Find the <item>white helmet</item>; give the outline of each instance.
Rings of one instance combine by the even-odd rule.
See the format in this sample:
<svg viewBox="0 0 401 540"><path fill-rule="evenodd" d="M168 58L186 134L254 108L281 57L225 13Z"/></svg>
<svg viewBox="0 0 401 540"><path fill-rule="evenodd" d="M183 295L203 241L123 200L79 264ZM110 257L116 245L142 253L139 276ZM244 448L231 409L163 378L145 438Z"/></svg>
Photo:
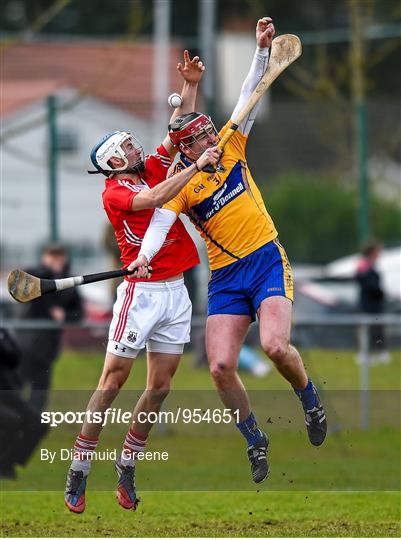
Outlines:
<svg viewBox="0 0 401 540"><path fill-rule="evenodd" d="M144 169L144 152L141 144L131 133L123 131L115 131L104 136L99 143L94 146L91 152L91 160L97 171L87 171L92 174L102 173L107 176L120 171L137 173L140 174ZM109 160L113 157L121 159L125 164L120 167L113 167ZM135 164L129 165L128 157L133 151L139 156ZM133 145L134 149L128 152L122 146L127 140Z"/></svg>

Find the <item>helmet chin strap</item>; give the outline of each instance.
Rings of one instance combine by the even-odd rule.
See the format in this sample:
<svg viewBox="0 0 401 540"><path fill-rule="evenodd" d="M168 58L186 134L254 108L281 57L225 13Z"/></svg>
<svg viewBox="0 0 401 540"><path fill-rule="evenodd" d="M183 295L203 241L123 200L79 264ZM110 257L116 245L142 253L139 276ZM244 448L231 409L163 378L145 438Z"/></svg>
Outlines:
<svg viewBox="0 0 401 540"><path fill-rule="evenodd" d="M141 159L140 162L130 167L123 170L112 170L108 171L104 170L87 171L88 174L102 174L108 177L117 174L136 174L140 175L144 172L145 168L145 164Z"/></svg>
<svg viewBox="0 0 401 540"><path fill-rule="evenodd" d="M130 173L139 174L139 175L144 172L145 168L145 165L143 161L141 159L138 163L131 167L130 167L123 171L121 172L126 172Z"/></svg>

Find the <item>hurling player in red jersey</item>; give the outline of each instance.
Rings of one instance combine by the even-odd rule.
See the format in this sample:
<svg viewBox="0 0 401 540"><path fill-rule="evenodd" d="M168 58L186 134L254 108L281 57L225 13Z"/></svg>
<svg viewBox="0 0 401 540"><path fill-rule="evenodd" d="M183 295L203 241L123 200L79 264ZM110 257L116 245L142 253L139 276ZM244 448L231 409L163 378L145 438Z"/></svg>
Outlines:
<svg viewBox="0 0 401 540"><path fill-rule="evenodd" d="M73 459L68 473L65 494L65 503L72 512L81 513L85 508L85 490L92 457L96 457L96 446L109 408L126 380L137 355L146 345L148 370L146 390L138 401L132 415L132 422L115 465L118 478L117 497L119 504L125 509L136 509L137 501L134 478L136 454L144 450L152 424L146 420L148 413L158 412L169 391L171 379L177 369L185 343L189 341L191 314L191 305L183 278L183 272L199 263L197 250L181 221L177 220L167 237L160 252L160 257L155 257L155 270L149 279L127 276L117 291L104 366L97 389L90 399L83 427L75 442ZM137 257L142 240L155 209L174 197L194 175L207 165L216 165L221 154L217 148L210 148L190 167L173 178L165 179L176 150L167 136L154 154L144 157L142 146L130 132L117 131L105 136L92 150L91 159L96 171L106 176L103 202L106 213L115 231L124 268ZM184 64L176 66L184 79L182 94L183 104L173 113L172 120L180 114L194 110L198 83L205 68L197 56L190 60L189 53L184 51ZM93 422L97 415L101 418L101 422Z"/></svg>

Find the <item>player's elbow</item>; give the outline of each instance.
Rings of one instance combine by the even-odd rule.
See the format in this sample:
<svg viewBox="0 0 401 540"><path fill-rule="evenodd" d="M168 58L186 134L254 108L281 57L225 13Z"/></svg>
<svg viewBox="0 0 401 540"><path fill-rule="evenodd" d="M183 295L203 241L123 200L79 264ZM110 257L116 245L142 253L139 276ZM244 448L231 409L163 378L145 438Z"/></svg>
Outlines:
<svg viewBox="0 0 401 540"><path fill-rule="evenodd" d="M178 190L173 190L171 184L167 187L167 180L164 185L156 186L161 189L155 189L152 193L151 191L152 197L152 208L157 208L162 206L166 203L170 201L176 195Z"/></svg>

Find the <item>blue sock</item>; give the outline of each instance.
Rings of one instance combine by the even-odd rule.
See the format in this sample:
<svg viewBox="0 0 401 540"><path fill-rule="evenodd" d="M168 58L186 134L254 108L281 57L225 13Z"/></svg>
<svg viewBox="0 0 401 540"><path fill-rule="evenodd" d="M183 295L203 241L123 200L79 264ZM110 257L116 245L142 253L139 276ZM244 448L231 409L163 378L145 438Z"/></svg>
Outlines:
<svg viewBox="0 0 401 540"><path fill-rule="evenodd" d="M249 446L259 443L263 438L263 434L259 428L258 428L256 420L252 412L251 412L247 419L242 422L236 423L237 428L239 429L241 433L245 438Z"/></svg>
<svg viewBox="0 0 401 540"><path fill-rule="evenodd" d="M317 398L314 386L312 381L308 378L308 384L304 390L297 389L293 387L295 392L298 396L302 403L303 407L305 411L310 410L317 406L318 404Z"/></svg>

